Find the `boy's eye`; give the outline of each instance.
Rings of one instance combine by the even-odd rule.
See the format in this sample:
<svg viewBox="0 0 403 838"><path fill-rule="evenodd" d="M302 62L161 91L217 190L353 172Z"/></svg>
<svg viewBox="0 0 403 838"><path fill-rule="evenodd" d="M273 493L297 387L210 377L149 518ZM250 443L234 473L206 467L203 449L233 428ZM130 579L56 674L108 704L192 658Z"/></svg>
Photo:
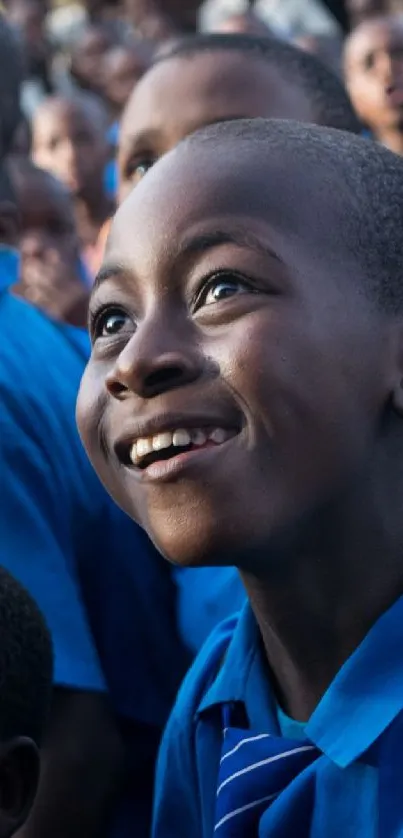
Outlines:
<svg viewBox="0 0 403 838"><path fill-rule="evenodd" d="M145 175L148 171L154 164L155 160L151 158L144 158L144 159L133 163L127 167L126 174L130 181L135 184L139 182Z"/></svg>
<svg viewBox="0 0 403 838"><path fill-rule="evenodd" d="M243 278L231 272L226 273L222 272L220 275L216 275L210 278L201 289L198 294L195 301L195 311L203 306L207 306L222 302L231 297L253 291L250 284Z"/></svg>
<svg viewBox="0 0 403 838"><path fill-rule="evenodd" d="M126 313L121 309L107 307L109 308L100 311L99 314L94 317L91 327L91 331L93 339L111 337L121 333L130 322L130 319Z"/></svg>

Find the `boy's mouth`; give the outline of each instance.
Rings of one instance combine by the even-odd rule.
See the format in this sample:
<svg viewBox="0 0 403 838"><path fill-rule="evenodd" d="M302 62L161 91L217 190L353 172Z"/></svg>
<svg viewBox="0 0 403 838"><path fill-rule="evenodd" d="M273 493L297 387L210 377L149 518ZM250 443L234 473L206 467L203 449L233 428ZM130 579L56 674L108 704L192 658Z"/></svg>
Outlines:
<svg viewBox="0 0 403 838"><path fill-rule="evenodd" d="M151 465L157 462L170 460L178 455L214 446L219 446L236 435L237 430L218 427L212 428L197 428L191 429L181 428L161 432L149 437L143 437L136 440L131 447L129 456L132 464L141 470L147 469Z"/></svg>
<svg viewBox="0 0 403 838"><path fill-rule="evenodd" d="M134 434L117 443L115 449L118 458L122 464L135 470L139 476L156 477L163 473L171 473L184 465L187 460L192 460L195 455L222 446L240 433L242 422L237 420L229 422L222 419L209 420L193 417L172 417L172 423L168 417L144 425Z"/></svg>

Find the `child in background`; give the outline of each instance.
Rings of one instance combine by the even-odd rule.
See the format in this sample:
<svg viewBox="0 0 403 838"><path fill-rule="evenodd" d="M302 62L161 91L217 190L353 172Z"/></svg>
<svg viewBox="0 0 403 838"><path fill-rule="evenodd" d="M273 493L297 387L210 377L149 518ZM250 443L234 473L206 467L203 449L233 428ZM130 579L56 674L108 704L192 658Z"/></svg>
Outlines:
<svg viewBox="0 0 403 838"><path fill-rule="evenodd" d="M84 328L87 323L89 284L85 279L80 258L80 250L71 199L65 187L49 173L36 167L30 160L19 157L9 161L8 170L20 218L20 233L19 246L22 259L20 281L12 290L45 311L53 318Z"/></svg>
<svg viewBox="0 0 403 838"><path fill-rule="evenodd" d="M17 33L20 39L24 57L25 73L25 78L22 88L22 107L27 117L31 117L36 108L43 98L53 92L52 61L52 49L46 31L46 19L48 8L46 0L11 0L6 5L7 17Z"/></svg>
<svg viewBox="0 0 403 838"><path fill-rule="evenodd" d="M136 86L123 115L118 159L120 200L124 198L130 190L161 155L165 153L184 137L201 127L214 122L242 117L265 117L292 118L358 132L360 126L341 82L315 58L300 50L275 38L261 38L245 35L211 34L184 39L161 56Z"/></svg>
<svg viewBox="0 0 403 838"><path fill-rule="evenodd" d="M240 120L211 126L191 136L157 163L117 212L90 304L91 358L81 386L77 415L82 438L96 471L116 501L144 527L164 556L179 567L237 566L250 598L239 618L221 627L205 646L183 686L164 736L156 782L154 838L331 838L395 838L402 834L403 704L403 291L402 283L403 163L398 156L353 134L288 121Z"/></svg>
<svg viewBox="0 0 403 838"><path fill-rule="evenodd" d="M70 73L71 77L79 89L101 96L103 88L103 62L108 51L118 44L117 34L112 27L104 23L93 23L86 25L78 40L71 49L70 62Z"/></svg>
<svg viewBox="0 0 403 838"><path fill-rule="evenodd" d="M114 47L106 54L103 65L103 84L102 88L103 98L107 106L112 123L109 128L107 134L110 146L111 156L105 171L105 186L108 194L112 199L116 198L118 180L117 175L117 165L116 161L121 115L133 89L151 63L152 57L152 50L150 45L142 41L134 41L131 43Z"/></svg>
<svg viewBox="0 0 403 838"><path fill-rule="evenodd" d="M129 44L115 46L106 53L103 64L104 81L102 87L103 97L107 104L113 122L118 121L134 87L151 64L152 56L152 49L144 42L134 42Z"/></svg>
<svg viewBox="0 0 403 838"><path fill-rule="evenodd" d="M0 632L1 636L0 659L0 838L10 838L21 827L27 819L35 797L39 776L39 758L38 749L44 736L51 704L53 659L50 635L44 620L35 602L27 592L4 568L0 567Z"/></svg>
<svg viewBox="0 0 403 838"><path fill-rule="evenodd" d="M83 259L88 269L92 274L92 259L100 229L113 212L113 201L107 193L105 183L105 169L110 153L106 135L107 131L107 122L105 110L93 97L85 94L78 94L71 97L51 97L38 108L33 121L33 158L36 164L59 178L68 188L73 198L76 221Z"/></svg>
<svg viewBox="0 0 403 838"><path fill-rule="evenodd" d="M346 84L356 111L375 139L396 153L403 154L403 16L377 18L362 24L348 38L345 46L344 65Z"/></svg>

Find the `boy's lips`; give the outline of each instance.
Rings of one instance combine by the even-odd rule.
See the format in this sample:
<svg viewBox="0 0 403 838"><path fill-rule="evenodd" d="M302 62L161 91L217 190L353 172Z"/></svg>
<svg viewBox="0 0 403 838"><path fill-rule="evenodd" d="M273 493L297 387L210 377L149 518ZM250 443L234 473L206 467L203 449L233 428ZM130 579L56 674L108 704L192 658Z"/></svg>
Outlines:
<svg viewBox="0 0 403 838"><path fill-rule="evenodd" d="M114 449L120 463L132 470L142 479L154 480L171 476L196 457L223 446L240 433L242 424L239 417L228 418L214 416L167 415L163 417L157 417L139 425L135 431L128 434L114 445Z"/></svg>

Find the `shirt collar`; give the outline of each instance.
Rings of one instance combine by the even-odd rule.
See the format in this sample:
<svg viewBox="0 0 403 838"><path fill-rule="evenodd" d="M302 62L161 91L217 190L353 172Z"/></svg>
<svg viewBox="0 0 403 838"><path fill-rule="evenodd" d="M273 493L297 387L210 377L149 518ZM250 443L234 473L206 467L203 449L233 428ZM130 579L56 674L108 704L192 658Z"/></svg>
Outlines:
<svg viewBox="0 0 403 838"><path fill-rule="evenodd" d="M306 736L334 762L341 767L345 767L357 759L370 748L403 709L403 597L400 597L378 620L338 673L321 700L306 727Z"/></svg>
<svg viewBox="0 0 403 838"><path fill-rule="evenodd" d="M338 673L315 710L305 729L306 736L339 767L347 767L369 749L403 709L403 596L379 619ZM260 648L260 632L248 602L241 613L217 675L198 707L198 713L202 713L214 705L235 702L243 702L251 727L264 729L269 732L278 733L274 697L270 695L270 685Z"/></svg>
<svg viewBox="0 0 403 838"><path fill-rule="evenodd" d="M244 705L250 726L278 735L279 731L275 705L267 675L267 669L261 650L261 636L250 605L247 601L241 612L226 650L222 656L221 663L217 676L205 694L197 710L197 715L216 705L240 702Z"/></svg>

